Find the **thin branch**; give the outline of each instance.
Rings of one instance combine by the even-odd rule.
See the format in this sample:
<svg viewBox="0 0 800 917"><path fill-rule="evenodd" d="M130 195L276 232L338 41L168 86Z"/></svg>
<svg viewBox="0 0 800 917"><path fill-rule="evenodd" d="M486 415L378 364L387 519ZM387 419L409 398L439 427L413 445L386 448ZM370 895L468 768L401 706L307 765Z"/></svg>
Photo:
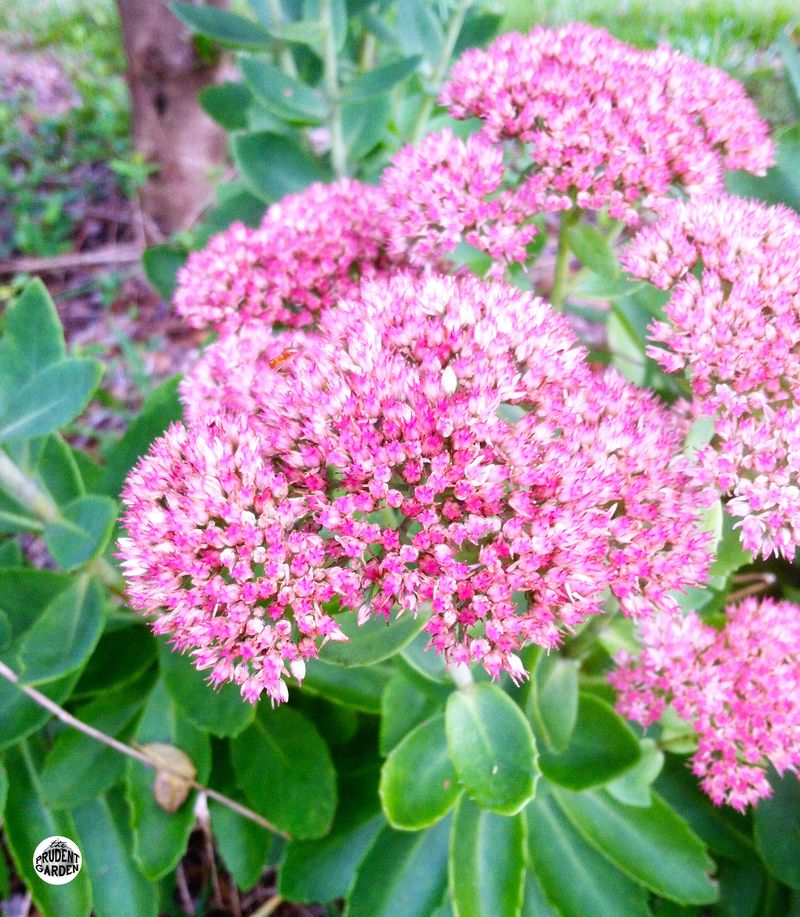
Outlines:
<svg viewBox="0 0 800 917"><path fill-rule="evenodd" d="M328 108L328 124L331 142L331 164L336 177L345 176L347 169L347 152L344 140L339 87L337 52L334 28L333 12L331 0L320 0L320 19L324 31L323 44L323 81Z"/></svg>
<svg viewBox="0 0 800 917"><path fill-rule="evenodd" d="M279 895L275 895L269 899L255 911L251 915L251 917L270 917L285 900Z"/></svg>
<svg viewBox="0 0 800 917"><path fill-rule="evenodd" d="M104 733L74 716L33 687L21 683L18 674L0 660L0 675L15 686L38 705L48 711L66 725L76 729L91 738L147 766L170 774L190 784L195 789L267 830L288 838L288 834L277 828L258 813L228 797L197 781L186 781L186 775L177 770L173 770L156 762L145 752Z"/></svg>
<svg viewBox="0 0 800 917"><path fill-rule="evenodd" d="M411 134L411 143L416 144L422 139L437 95L443 81L459 35L461 31L467 11L471 5L472 0L461 0L453 13L441 50L431 78L432 91L427 93L415 120Z"/></svg>
<svg viewBox="0 0 800 917"><path fill-rule="evenodd" d="M69 253L50 257L26 257L10 260L0 261L0 277L21 273L48 274L77 268L137 262L141 258L144 248L142 244L133 244L105 246L101 248L86 252Z"/></svg>

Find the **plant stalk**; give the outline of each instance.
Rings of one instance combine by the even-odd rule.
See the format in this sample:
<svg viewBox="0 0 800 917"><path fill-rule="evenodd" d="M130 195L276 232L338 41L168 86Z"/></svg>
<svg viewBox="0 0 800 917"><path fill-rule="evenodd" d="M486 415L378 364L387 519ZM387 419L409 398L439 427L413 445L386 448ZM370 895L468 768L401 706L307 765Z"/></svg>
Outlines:
<svg viewBox="0 0 800 917"><path fill-rule="evenodd" d="M20 683L19 675L0 660L0 675L15 686L38 705L48 711L66 725L76 729L91 738L149 767L165 771L185 781L185 774L166 768L152 760L145 752L104 733L77 718L33 687ZM192 780L190 786L269 831L288 837L286 833L281 831L256 812L230 798L199 782Z"/></svg>
<svg viewBox="0 0 800 917"><path fill-rule="evenodd" d="M561 213L560 217L556 257L550 299L551 306L557 311L561 311L568 287L570 254L568 235L569 228L575 223L578 217L578 210L574 209Z"/></svg>
<svg viewBox="0 0 800 917"><path fill-rule="evenodd" d="M439 57L435 65L431 80L432 91L427 93L415 119L411 134L411 144L418 144L425 132L431 112L443 81L467 12L473 0L460 0L449 23Z"/></svg>
<svg viewBox="0 0 800 917"><path fill-rule="evenodd" d="M328 103L328 124L331 140L331 163L335 177L341 177L347 174L347 154L344 138L341 113L341 100L339 90L337 53L331 0L320 0L320 17L324 33L323 44L323 83Z"/></svg>
<svg viewBox="0 0 800 917"><path fill-rule="evenodd" d="M278 56L282 68L285 74L291 78L296 79L298 75L293 56L290 49L282 42L282 46ZM274 28L279 28L284 22L283 9L282 11L280 0L268 0L271 19Z"/></svg>

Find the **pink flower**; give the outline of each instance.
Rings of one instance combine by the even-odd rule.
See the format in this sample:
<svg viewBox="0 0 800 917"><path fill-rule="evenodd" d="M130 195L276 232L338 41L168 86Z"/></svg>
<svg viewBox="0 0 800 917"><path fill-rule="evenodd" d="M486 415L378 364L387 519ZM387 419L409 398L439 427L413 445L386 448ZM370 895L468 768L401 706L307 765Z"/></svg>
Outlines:
<svg viewBox="0 0 800 917"><path fill-rule="evenodd" d="M502 149L477 133L463 142L448 130L426 136L417 146L409 145L396 154L382 178L382 188L385 194L385 216L390 235L389 251L392 255L422 266L437 262L464 241L491 256L496 262L495 271L502 270L504 262L522 262L527 259L526 246L536 234L538 228L530 221L536 210L522 204L506 186L506 173Z"/></svg>
<svg viewBox="0 0 800 917"><path fill-rule="evenodd" d="M211 239L204 249L193 253L178 274L178 287L174 296L174 307L194 327L212 326L215 330L229 332L252 320L297 328L312 324L318 311L336 301L339 296L352 294L360 278L373 276L390 266L385 252L387 240L381 213L382 194L379 189L348 178L330 184L316 184L271 206L258 229L249 229L238 222Z"/></svg>
<svg viewBox="0 0 800 917"><path fill-rule="evenodd" d="M565 321L539 299L497 282L400 274L364 284L359 295L322 314L318 336L293 338L299 350L267 379L248 362L252 337L231 338L225 346L229 378L255 415L249 423L225 419L171 432L132 475L125 492L129 538L122 546L137 608L168 611L161 624L185 648L231 616L244 624L244 590L259 614L270 616L276 600L283 620L297 620L297 599L314 627L298 651L305 658L331 625L316 606L331 600L362 615L426 614L430 643L449 663L480 662L494 678L503 670L520 678L519 649L530 642L549 647L603 607L608 590L632 616L678 607L669 591L701 583L708 562L707 535L696 526L702 493L684 473L679 426L655 398L611 374L591 370ZM253 561L251 539L277 559L275 569ZM155 506L171 512L153 528L149 516ZM172 564L172 544L187 545ZM263 686L274 695L281 690L272 679ZM240 629L231 638L236 648L244 640ZM265 357L282 345L266 342ZM279 652L292 653L288 635ZM207 506L207 491L220 501Z"/></svg>
<svg viewBox="0 0 800 917"><path fill-rule="evenodd" d="M657 616L641 624L643 650L636 660L623 653L618 658L619 667L609 678L619 693L618 710L645 727L659 719L668 704L693 726L698 738L698 747L692 757L692 769L715 804L727 803L740 811L771 793L765 770L770 763L780 775L788 771L795 773L800 765L800 664L796 655L800 634L800 608L791 603L751 598L726 609L727 621L720 632L705 624L694 612L683 618Z"/></svg>
<svg viewBox="0 0 800 917"><path fill-rule="evenodd" d="M729 197L721 197L672 205L654 226L641 230L622 257L629 272L671 292L664 310L665 320L653 323L650 336L662 346L652 346L649 352L668 373L687 369L691 379L694 415L715 417L715 438L696 454L702 474L714 480L722 493L731 495L727 510L740 519L743 545L755 554L779 553L791 560L800 541L800 415L797 404L800 393L800 284L800 218L787 209Z"/></svg>
<svg viewBox="0 0 800 917"><path fill-rule="evenodd" d="M300 678L304 659L316 656L320 643L345 638L332 617L321 607L336 596L351 598L358 581L344 569L323 567L325 549L318 525L308 523L307 492L287 480L265 457L260 439L245 419L224 416L189 427L174 424L130 473L122 497L126 510L123 521L128 534L118 542L132 606L145 612L160 614L153 630L171 635L174 647L181 651L190 650L198 669L210 669L211 683L236 682L247 700L255 701L264 691L277 703L289 698L284 678L290 671Z"/></svg>
<svg viewBox="0 0 800 917"><path fill-rule="evenodd" d="M469 49L456 64L440 98L456 118L477 117L483 122L482 132L492 141L517 140L532 163L527 185L538 194L557 195L585 210L608 209L612 217L637 222L636 206L663 199L675 185L691 193L720 190L725 169L742 169L762 175L772 163L774 153L767 126L739 83L723 73L664 46L654 51L638 50L587 24L573 23L557 30L535 27L528 35L510 34L499 37L487 50Z"/></svg>

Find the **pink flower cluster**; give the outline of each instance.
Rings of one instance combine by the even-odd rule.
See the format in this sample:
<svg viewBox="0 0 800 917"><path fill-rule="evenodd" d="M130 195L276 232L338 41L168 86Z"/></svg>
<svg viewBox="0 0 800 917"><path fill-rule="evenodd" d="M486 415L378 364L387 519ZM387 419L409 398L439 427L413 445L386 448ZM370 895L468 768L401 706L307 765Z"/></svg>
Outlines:
<svg viewBox="0 0 800 917"><path fill-rule="evenodd" d="M678 189L690 195L720 191L725 170L740 169L762 175L772 163L774 152L767 126L737 80L665 46L654 51L638 50L587 24L574 23L559 29L535 28L530 33L501 35L487 50L470 49L456 63L440 97L455 118L480 118L481 132L464 143L447 132L429 137L423 145L401 151L383 179L392 201L392 250L419 254L448 253L462 237L500 261L524 261L524 245L534 231L529 220L536 214L571 210L607 210L611 217L635 224L642 208L655 208Z"/></svg>
<svg viewBox="0 0 800 917"><path fill-rule="evenodd" d="M300 328L312 324L319 310L356 291L360 278L376 276L390 265L386 252L387 241L382 212L383 197L379 189L349 178L329 185L317 183L270 206L259 228L251 229L238 222L212 238L202 250L191 253L186 264L180 270L173 305L192 327L210 327L227 333L250 321Z"/></svg>
<svg viewBox="0 0 800 917"><path fill-rule="evenodd" d="M742 543L755 554L779 553L791 560L800 541L800 280L800 218L790 210L725 196L673 205L654 226L641 230L622 257L629 272L671 292L664 310L667 320L652 324L651 335L661 346L650 347L650 353L668 373L685 370L691 378L694 414L715 417L715 434L711 443L697 453L700 467L724 494L731 494L727 509L741 520Z"/></svg>
<svg viewBox="0 0 800 917"><path fill-rule="evenodd" d="M726 609L725 629L718 631L701 621L694 612L683 618L656 617L641 624L644 649L637 660L622 654L610 680L619 693L618 709L645 727L659 719L668 704L695 729L699 743L692 757L692 769L715 804L727 803L740 811L771 793L765 770L770 763L778 773L797 772L800 765L800 663L796 654L800 638L800 608L789 602L750 598Z"/></svg>
<svg viewBox="0 0 800 917"><path fill-rule="evenodd" d="M475 134L463 141L448 130L430 134L416 146L409 145L397 153L382 178L382 188L386 196L387 224L390 235L390 253L397 258L407 258L410 263L425 266L454 250L463 241L492 256L497 271L501 271L506 262L525 262L526 246L537 234L537 226L530 221L537 208L530 209L515 191L505 186L506 171L502 149L480 134Z"/></svg>
<svg viewBox="0 0 800 917"><path fill-rule="evenodd" d="M525 676L517 652L526 642L555 647L564 633L601 611L609 591L629 615L677 609L671 591L702 582L708 562L707 537L697 526L701 490L686 476L677 426L655 398L610 373L593 372L564 320L540 300L499 283L485 284L476 279L400 274L363 284L361 292L320 316L319 336L285 335L259 343L246 334L227 339L224 355L209 368L207 394L199 395L190 411L202 419L217 375L229 367L223 405L249 410L252 420L228 415L172 429L131 474L124 495L128 536L121 544L132 600L139 609L161 614L158 626L211 671L213 680L233 679L252 700L263 690L276 700L284 699L286 669L301 677L303 663L327 639L337 639L336 608L358 610L360 618L424 613L431 646L452 663L479 662L495 677L504 669L516 680Z"/></svg>

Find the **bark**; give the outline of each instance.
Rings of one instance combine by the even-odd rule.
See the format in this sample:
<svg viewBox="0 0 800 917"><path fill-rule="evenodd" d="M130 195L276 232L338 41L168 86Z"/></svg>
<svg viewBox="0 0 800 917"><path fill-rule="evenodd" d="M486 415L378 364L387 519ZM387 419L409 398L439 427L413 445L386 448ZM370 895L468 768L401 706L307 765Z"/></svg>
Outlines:
<svg viewBox="0 0 800 917"><path fill-rule="evenodd" d="M118 0L128 64L127 77L131 96L134 148L159 169L139 192L141 207L149 222L165 235L188 227L212 196L213 188L209 175L213 169L226 161L226 135L202 110L197 101L197 94L205 86L218 80L221 61L203 62L195 52L190 33L169 10L167 0ZM205 5L226 6L228 0L206 0Z"/></svg>

